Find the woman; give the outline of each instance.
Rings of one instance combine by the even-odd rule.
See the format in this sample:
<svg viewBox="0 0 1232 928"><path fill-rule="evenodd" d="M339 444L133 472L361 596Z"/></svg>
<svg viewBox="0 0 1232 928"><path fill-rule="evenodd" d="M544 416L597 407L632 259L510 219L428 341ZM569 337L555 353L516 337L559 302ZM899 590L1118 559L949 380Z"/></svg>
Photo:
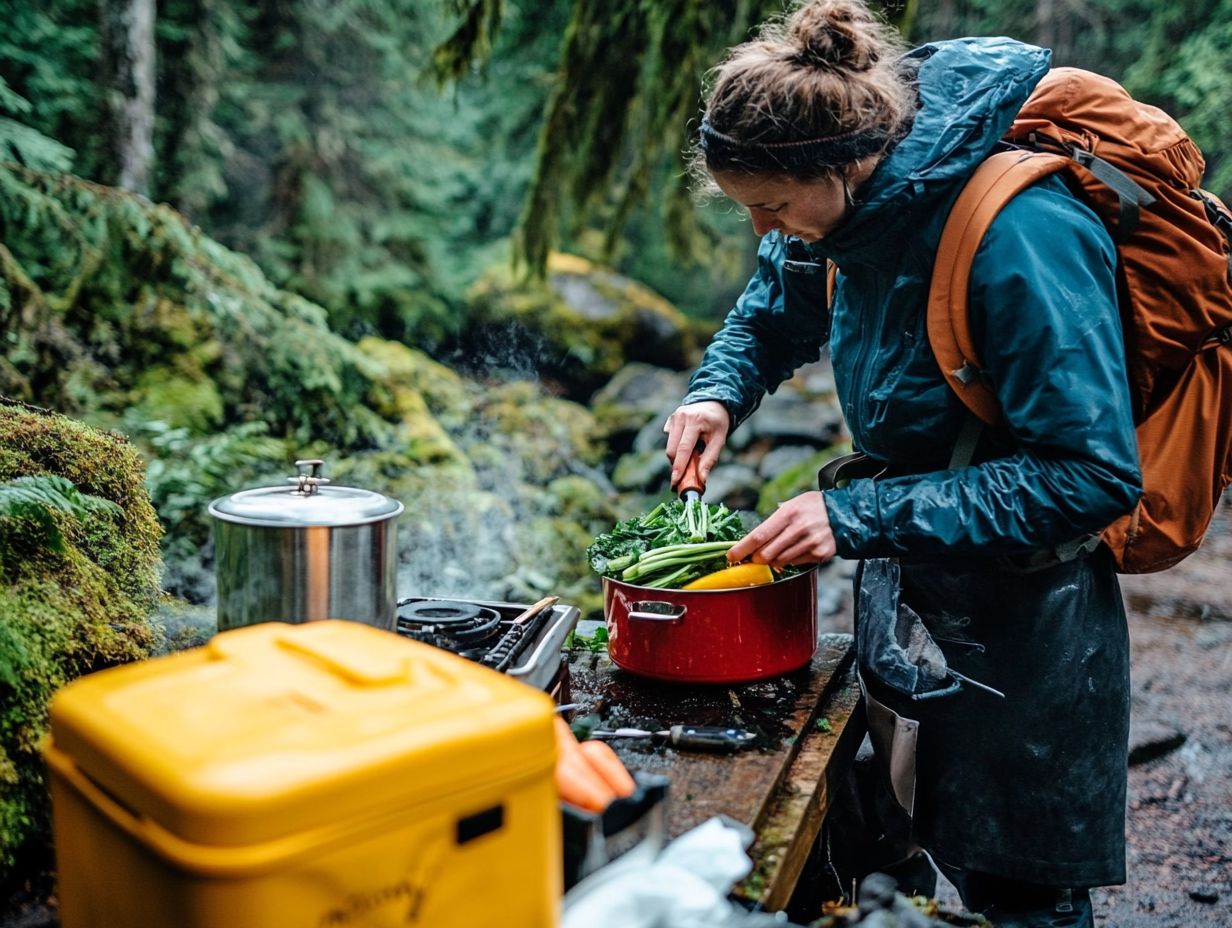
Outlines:
<svg viewBox="0 0 1232 928"><path fill-rule="evenodd" d="M927 289L940 231L952 202L1048 67L1049 52L1003 38L940 42L903 54L892 33L855 0L812 0L731 53L716 70L698 137L698 162L722 193L746 209L761 240L757 271L708 350L682 404L665 423L674 484L699 444L701 476L711 470L730 432L774 389L830 342L837 391L855 445L874 464L869 476L787 500L728 555L778 565L822 562L836 555L861 561L856 590L857 650L874 744L898 805L911 814L911 836L960 890L965 903L1001 925L1092 924L1088 887L1124 882L1124 819L1129 701L1127 624L1111 557L1084 541L1136 505L1141 485L1116 298L1114 245L1100 221L1054 176L1021 193L995 220L972 264L971 327L1005 417L1004 428L976 430L934 361L924 325ZM822 265L827 258L839 268L831 311L827 311Z"/></svg>

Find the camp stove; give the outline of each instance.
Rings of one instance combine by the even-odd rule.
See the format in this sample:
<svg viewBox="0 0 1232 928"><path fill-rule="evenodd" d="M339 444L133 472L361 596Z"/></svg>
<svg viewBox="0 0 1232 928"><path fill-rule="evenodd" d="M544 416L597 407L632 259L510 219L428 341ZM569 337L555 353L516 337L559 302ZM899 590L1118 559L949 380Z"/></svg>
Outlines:
<svg viewBox="0 0 1232 928"><path fill-rule="evenodd" d="M561 661L565 640L576 625L580 614L576 607L557 603L531 617L521 638L511 645L506 634L514 625L514 620L527 610L528 606L514 603L468 601L426 597L410 597L397 601L397 631L400 635L438 647L479 663L484 663L555 697L560 702L567 702L567 666Z"/></svg>

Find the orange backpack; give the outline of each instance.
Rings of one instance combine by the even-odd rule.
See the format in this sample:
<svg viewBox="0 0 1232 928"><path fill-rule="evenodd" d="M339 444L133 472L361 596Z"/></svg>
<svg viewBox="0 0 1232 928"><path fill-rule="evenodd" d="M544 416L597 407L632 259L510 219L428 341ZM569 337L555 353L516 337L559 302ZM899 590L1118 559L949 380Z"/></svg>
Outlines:
<svg viewBox="0 0 1232 928"><path fill-rule="evenodd" d="M1205 166L1201 153L1176 122L1159 109L1136 102L1117 82L1082 70L1061 67L1048 72L1027 100L1003 140L1013 148L992 155L977 169L957 199L942 231L930 288L927 325L930 342L942 372L965 405L983 422L995 426L1001 414L994 394L984 380L968 326L968 282L973 257L994 217L1016 194L1047 175L1062 171L1069 186L1101 217L1117 245L1119 297L1144 491L1136 510L1105 529L1101 538L1112 549L1120 573L1159 571L1178 562L1199 546L1232 473L1232 214L1217 198L1199 188Z"/></svg>

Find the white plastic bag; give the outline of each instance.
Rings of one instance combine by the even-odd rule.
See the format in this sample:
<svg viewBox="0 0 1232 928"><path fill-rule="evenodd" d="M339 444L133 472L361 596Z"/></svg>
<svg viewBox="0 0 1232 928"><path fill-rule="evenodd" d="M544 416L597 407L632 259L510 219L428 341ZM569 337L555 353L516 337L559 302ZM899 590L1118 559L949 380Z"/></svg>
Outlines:
<svg viewBox="0 0 1232 928"><path fill-rule="evenodd" d="M744 849L752 834L741 825L715 817L668 844L658 855L629 853L578 883L564 898L561 928L707 928L741 924L750 916L726 898L734 883L749 873L753 864ZM764 925L766 915L757 920Z"/></svg>

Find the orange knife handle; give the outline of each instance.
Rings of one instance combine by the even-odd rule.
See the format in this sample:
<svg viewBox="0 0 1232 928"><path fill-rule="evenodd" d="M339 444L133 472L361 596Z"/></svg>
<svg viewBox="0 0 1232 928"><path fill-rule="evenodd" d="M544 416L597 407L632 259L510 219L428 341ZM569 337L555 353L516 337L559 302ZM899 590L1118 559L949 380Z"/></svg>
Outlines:
<svg viewBox="0 0 1232 928"><path fill-rule="evenodd" d="M677 493L682 497L691 490L700 494L704 493L705 485L699 474L699 456L695 453L690 458L682 475L675 488Z"/></svg>

